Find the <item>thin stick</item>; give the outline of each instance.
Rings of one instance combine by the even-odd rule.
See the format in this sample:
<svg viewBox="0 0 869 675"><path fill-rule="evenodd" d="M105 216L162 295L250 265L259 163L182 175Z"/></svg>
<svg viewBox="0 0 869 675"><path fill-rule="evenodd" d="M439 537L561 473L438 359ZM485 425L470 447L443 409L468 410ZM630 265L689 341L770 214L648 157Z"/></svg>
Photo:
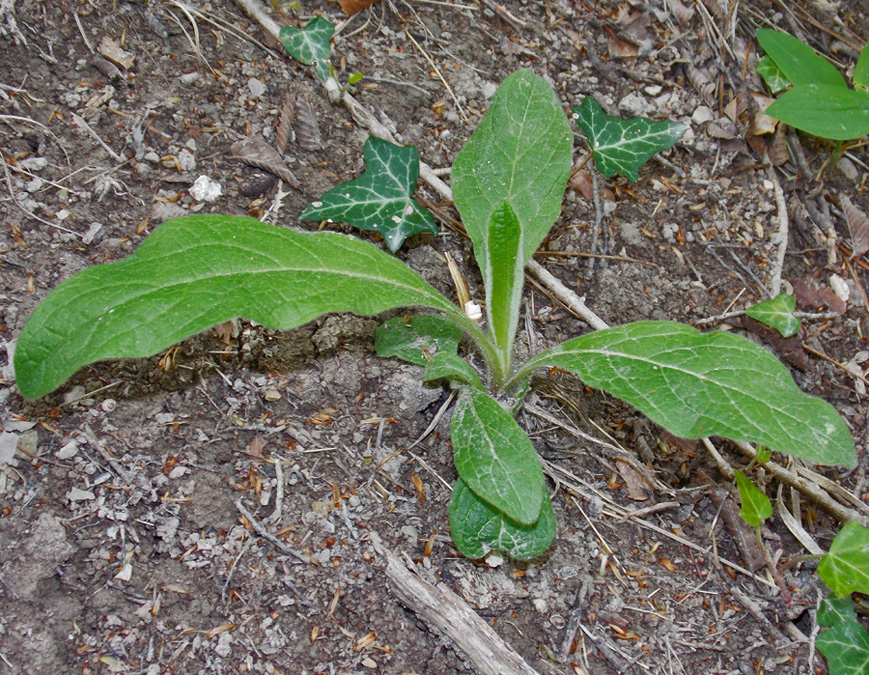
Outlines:
<svg viewBox="0 0 869 675"><path fill-rule="evenodd" d="M75 113L72 113L71 115L75 125L89 133L114 160L120 163L124 163L128 160L115 152L108 144L104 142L96 132L82 117Z"/></svg>
<svg viewBox="0 0 869 675"><path fill-rule="evenodd" d="M272 534L245 508L240 499L235 502L236 509L247 519L254 531L284 553L295 557L302 562L309 564L311 560Z"/></svg>
<svg viewBox="0 0 869 675"><path fill-rule="evenodd" d="M281 516L284 496L284 476L282 466L282 458L276 455L273 460L273 465L275 469L276 477L276 493L275 506L273 512L268 518L270 522L275 523L279 521Z"/></svg>
<svg viewBox="0 0 869 675"><path fill-rule="evenodd" d="M781 277L788 244L789 226L787 208L782 188L774 168L770 163L767 170L768 177L773 184L775 201L777 208L778 232L777 253L770 283L770 297L775 297L780 294L782 282ZM768 161L768 157L764 157L765 161Z"/></svg>
<svg viewBox="0 0 869 675"><path fill-rule="evenodd" d="M451 97L456 107L463 122L468 123L469 119L466 114L463 108L457 99L451 87L444 77L440 70L431 57L419 44L415 39L410 32L405 32L406 35L433 69Z"/></svg>

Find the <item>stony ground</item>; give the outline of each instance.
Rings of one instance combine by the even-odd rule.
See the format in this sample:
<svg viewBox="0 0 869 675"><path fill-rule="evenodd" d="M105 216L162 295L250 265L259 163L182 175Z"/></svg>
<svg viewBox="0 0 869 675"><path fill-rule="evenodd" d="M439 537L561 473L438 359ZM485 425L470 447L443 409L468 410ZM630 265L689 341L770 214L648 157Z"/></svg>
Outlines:
<svg viewBox="0 0 869 675"><path fill-rule="evenodd" d="M58 283L88 266L125 257L166 218L191 212L250 213L281 226L301 226L295 216L329 188L359 174L366 131L329 99L308 70L283 56L261 27L231 2L19 2L0 1L0 180L0 338L5 346L0 403L0 673L474 673L462 654L396 600L384 575L383 547L412 559L423 579L445 582L540 673L819 673L826 667L810 645L820 588L811 566L788 564L806 551L777 515L763 532L777 579L741 531L726 472L701 443L672 438L622 404L557 373L542 376L521 420L547 465L559 530L553 549L532 564L464 560L450 543L447 520L452 468L447 410L426 440L409 449L448 402L449 391L420 386L418 369L373 355L374 319L331 315L286 334L246 323L202 334L150 359L103 363L84 368L60 392L29 402L17 393L8 356L32 308ZM272 17L298 24L320 12L338 26L332 60L342 81L357 70L365 76L351 91L402 143L415 145L427 165L447 169L479 120L499 82L525 66L550 80L567 110L591 94L613 115L667 117L691 127L680 144L644 168L636 185L618 177L606 182L596 257L590 257L596 213L586 166L572 179L563 214L537 259L611 325L642 319L672 319L744 331L784 360L803 389L834 404L853 431L860 461L855 471L817 470L852 493L857 510L866 494L865 262L855 257L842 197L868 213L866 147L856 146L822 173L835 148L813 138L756 135L754 28L773 25L798 34L847 70L869 32L858 2L522 2L381 1L347 19L337 5L313 0ZM443 251L458 259L473 286L479 283L469 244L452 226L457 213L422 182L417 196L437 214L442 234L415 237L397 254L452 298ZM787 343L742 318L713 319L766 298L775 271L776 238L784 216L791 226L782 276L803 310L819 314ZM295 190L231 156L232 143L255 134L272 143L286 95L296 99L294 134L283 159L302 186ZM538 286L528 286L523 340L551 345L590 329ZM824 549L840 525L804 497L796 509L812 539ZM222 186L214 202L196 201L190 189L202 174ZM576 430L621 442L625 455L606 453L577 436ZM736 448L715 439L726 466L747 463ZM770 477L766 492L791 508L793 494ZM261 532L271 533L299 555L276 548ZM644 465L654 484L643 483L631 464ZM577 130L576 165L588 154Z"/></svg>

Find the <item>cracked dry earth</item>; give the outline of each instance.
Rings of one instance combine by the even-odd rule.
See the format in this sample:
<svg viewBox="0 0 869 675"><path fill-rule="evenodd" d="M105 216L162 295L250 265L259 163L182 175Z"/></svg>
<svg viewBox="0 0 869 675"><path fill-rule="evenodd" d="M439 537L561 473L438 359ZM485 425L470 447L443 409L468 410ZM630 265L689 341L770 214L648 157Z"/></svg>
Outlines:
<svg viewBox="0 0 869 675"><path fill-rule="evenodd" d="M475 673L465 655L395 598L385 575L384 549L412 561L423 580L445 583L539 673L825 673L826 665L810 646L820 588L811 564L788 564L805 551L777 514L762 531L779 579L774 579L740 527L725 468L699 442L672 438L624 405L558 373L541 373L521 419L547 467L560 530L548 554L528 564L463 559L450 544L446 513L454 474L449 443L449 390L421 386L418 368L375 357L371 341L379 319L329 315L290 333L270 331L243 321L204 333L150 359L101 363L83 369L59 391L35 402L20 398L9 363L16 337L33 308L58 283L88 266L125 257L167 217L194 212L251 213L279 226L300 226L295 217L328 188L359 174L366 132L341 105L332 105L309 71L283 56L261 26L231 2L2 0L0 9L0 147L4 158L0 207L0 361L0 673ZM596 257L589 257L596 218L585 168L573 177L561 216L537 259L611 325L650 317L694 323L766 298L783 216L791 223L782 277L797 293L801 309L819 314L791 341L776 340L740 316L708 325L742 331L784 359L800 387L833 403L852 429L860 460L856 470L816 469L857 497L851 507L866 516L865 398L866 265L849 257L851 234L839 206L842 195L868 211L866 148L852 148L834 168L818 174L833 147L811 138L754 136L749 92L757 92L755 27L772 25L794 32L847 69L869 33L861 2L601 2L381 1L347 19L334 3L306 0L291 21L322 14L338 25L331 58L342 81L357 70L365 76L351 91L401 143L416 145L427 165L448 168L507 74L527 66L550 81L567 110L591 94L613 115L668 117L691 127L681 143L642 169L639 183L606 180ZM412 238L398 254L448 296L454 293L442 253L449 252L479 289L468 242L451 226L458 215L421 181L417 197L436 212L442 233ZM296 96L295 133L283 159L300 186L297 190L232 157L231 144L252 135L272 144L284 96ZM590 329L537 285L527 286L521 343L550 345ZM765 491L797 514L818 546L827 547L839 526L825 511L769 478ZM576 430L617 440L624 449L610 454L577 437ZM221 196L208 203L192 186L200 175L220 184ZM725 465L746 464L736 447L714 438ZM284 547L254 531L242 508ZM588 153L577 131L576 166ZM765 149L784 160L768 168ZM430 434L411 448L443 409Z"/></svg>

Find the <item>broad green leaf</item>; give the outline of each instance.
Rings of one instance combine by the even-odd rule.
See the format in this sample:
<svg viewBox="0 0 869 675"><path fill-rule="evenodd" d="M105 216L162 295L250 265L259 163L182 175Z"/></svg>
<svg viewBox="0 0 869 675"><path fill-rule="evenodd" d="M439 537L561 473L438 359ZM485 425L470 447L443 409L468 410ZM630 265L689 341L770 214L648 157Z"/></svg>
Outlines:
<svg viewBox="0 0 869 675"><path fill-rule="evenodd" d="M423 314L415 314L408 317L395 317L385 322L378 327L375 338L374 347L377 354L385 358L394 357L421 366L427 366L434 356L443 353L455 355L463 333L458 325L449 318L441 315Z"/></svg>
<svg viewBox="0 0 869 675"><path fill-rule="evenodd" d="M758 527L762 521L772 516L773 509L769 498L749 480L741 470L735 470L736 483L741 499L741 508L739 514L751 527Z"/></svg>
<svg viewBox="0 0 869 675"><path fill-rule="evenodd" d="M823 557L817 569L818 574L827 586L839 597L843 597L853 592L869 593L869 529L855 522L848 522L840 531L833 540L828 554Z"/></svg>
<svg viewBox="0 0 869 675"><path fill-rule="evenodd" d="M539 556L548 549L556 533L556 521L548 495L544 500L537 522L529 526L520 526L483 501L459 478L454 486L450 508L450 527L454 543L461 553L471 559L484 558L491 550L503 552L515 560L527 560Z"/></svg>
<svg viewBox="0 0 869 675"><path fill-rule="evenodd" d="M687 129L686 125L665 120L656 122L650 119L641 117L625 120L605 114L598 101L588 95L579 106L573 108L574 118L586 136L593 153L596 168L607 178L619 172L633 182L638 182L638 170L655 154L671 147L683 136Z"/></svg>
<svg viewBox="0 0 869 675"><path fill-rule="evenodd" d="M859 138L869 133L869 90L857 90L826 84L797 85L786 92L763 112L795 128L820 137L837 140L846 140Z"/></svg>
<svg viewBox="0 0 869 675"><path fill-rule="evenodd" d="M855 68L853 76L853 83L856 87L860 87L864 89L869 89L869 43L867 43L862 50Z"/></svg>
<svg viewBox="0 0 869 675"><path fill-rule="evenodd" d="M244 317L271 328L288 329L299 326L326 312L350 311L359 314L375 314L391 308L415 305L444 311L467 330L480 332L472 321L407 266L367 242L331 232L308 233L270 226L245 216L199 215L169 221L161 226L128 259L87 269L58 286L36 309L18 338L14 364L19 388L23 395L34 399L53 390L82 366L100 359L150 356L189 336L234 317Z"/></svg>
<svg viewBox="0 0 869 675"><path fill-rule="evenodd" d="M841 623L850 621L855 623L856 619L856 615L853 601L849 595L843 598L837 598L832 595L826 597L821 603L817 616L817 623L821 626L834 626Z"/></svg>
<svg viewBox="0 0 869 675"><path fill-rule="evenodd" d="M797 333L801 325L800 321L794 314L796 305L794 297L784 294L779 294L775 299L761 302L745 310L746 315L778 331L784 337L789 337Z"/></svg>
<svg viewBox="0 0 869 675"><path fill-rule="evenodd" d="M543 501L547 498L543 473L536 452L527 435L500 405L483 391L468 389L460 399L452 416L451 433L455 465L460 477L478 497L520 525L533 525L538 519Z"/></svg>
<svg viewBox="0 0 869 675"><path fill-rule="evenodd" d="M331 74L330 57L331 48L330 41L331 37L334 32L334 26L327 20L321 16L317 16L309 22L301 29L286 25L281 28L279 37L286 51L296 60L307 65L315 65L320 79L325 82Z"/></svg>
<svg viewBox="0 0 869 675"><path fill-rule="evenodd" d="M571 168L572 134L558 98L546 81L528 70L520 70L506 78L493 97L489 109L470 139L455 159L452 171L452 186L455 202L473 244L477 262L482 268L488 261L486 253L489 223L492 214L504 201L508 202L517 216L524 235L524 263L531 257L560 214L562 199Z"/></svg>
<svg viewBox="0 0 869 675"><path fill-rule="evenodd" d="M475 371L465 360L456 354L441 351L436 354L427 365L423 375L423 382L430 382L442 379L464 383L480 390L484 390L484 385Z"/></svg>
<svg viewBox="0 0 869 675"><path fill-rule="evenodd" d="M760 59L757 65L757 71L763 79L772 93L777 94L791 86L791 82L785 77L783 72L778 67L775 62L770 56L767 55Z"/></svg>
<svg viewBox="0 0 869 675"><path fill-rule="evenodd" d="M764 444L773 449L817 462L853 466L857 455L849 431L833 407L821 399L806 395L797 388L786 368L763 348L737 335L723 332L701 333L688 325L664 321L643 321L591 333L569 341L540 354L526 363L512 379L516 382L536 367L558 367L574 372L588 385L605 390L633 405L676 436L692 438L715 435Z"/></svg>
<svg viewBox="0 0 869 675"><path fill-rule="evenodd" d="M758 41L766 53L775 63L789 81L794 85L815 84L826 84L843 88L847 86L843 77L833 65L805 43L790 35L780 31L768 29L757 29L756 34Z"/></svg>
<svg viewBox="0 0 869 675"><path fill-rule="evenodd" d="M524 281L523 235L518 219L509 202L505 200L491 215L488 228L487 262L484 268L484 282L487 300L486 309L490 334L500 353L504 372L509 372L512 349L519 318L519 309Z"/></svg>
<svg viewBox="0 0 869 675"><path fill-rule="evenodd" d="M869 675L869 635L863 627L855 621L847 621L839 624L819 634L815 642L818 649L823 653L827 660L830 675Z"/></svg>
<svg viewBox="0 0 869 675"><path fill-rule="evenodd" d="M323 220L328 219L345 222L361 229L379 232L384 238L391 251L397 251L407 237L425 231L437 234L437 227L430 213L409 197L414 192L419 170L419 154L414 146L402 147L370 135L364 146L364 158L366 170L360 177L339 185L329 191L301 213L300 220Z"/></svg>

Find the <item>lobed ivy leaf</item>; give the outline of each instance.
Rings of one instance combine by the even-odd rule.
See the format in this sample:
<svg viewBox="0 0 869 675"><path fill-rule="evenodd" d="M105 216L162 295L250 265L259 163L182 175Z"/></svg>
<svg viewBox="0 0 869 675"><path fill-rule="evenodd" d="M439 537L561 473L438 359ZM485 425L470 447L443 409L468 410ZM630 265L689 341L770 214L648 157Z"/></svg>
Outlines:
<svg viewBox="0 0 869 675"><path fill-rule="evenodd" d="M791 86L791 83L769 55L767 55L760 59L756 67L758 73L763 79L772 93L777 94Z"/></svg>
<svg viewBox="0 0 869 675"><path fill-rule="evenodd" d="M796 306L794 297L784 294L779 294L776 298L761 302L745 310L746 315L776 330L784 337L789 337L796 334L801 326L801 322L794 314Z"/></svg>
<svg viewBox="0 0 869 675"><path fill-rule="evenodd" d="M575 373L588 385L605 390L638 408L651 419L679 437L692 438L714 435L759 443L776 450L817 462L853 466L856 460L856 451L848 429L834 408L821 399L806 395L796 386L786 368L763 348L742 337L724 332L701 333L690 326L669 321L644 321L590 333L545 351L528 361L512 379L517 382L537 367L559 367Z"/></svg>
<svg viewBox="0 0 869 675"><path fill-rule="evenodd" d="M319 79L325 82L331 74L330 54L331 50L330 40L335 28L328 20L321 16L317 16L300 29L286 25L281 28L279 38L286 51L296 60L307 65L315 65Z"/></svg>
<svg viewBox="0 0 869 675"><path fill-rule="evenodd" d="M818 635L815 641L815 646L823 653L827 660L830 675L869 675L869 635L863 627L855 621L847 621L838 624Z"/></svg>
<svg viewBox="0 0 869 675"><path fill-rule="evenodd" d="M869 593L869 529L855 522L848 522L838 533L830 546L829 553L822 558L817 570L818 574L827 586L839 597L843 597L853 592Z"/></svg>
<svg viewBox="0 0 869 675"><path fill-rule="evenodd" d="M656 121L641 117L625 120L606 114L598 102L590 96L585 98L579 106L573 108L574 118L586 136L593 153L596 168L607 178L619 172L633 182L638 182L638 170L655 154L671 147L683 136L687 129L686 125L669 121Z"/></svg>
<svg viewBox="0 0 869 675"><path fill-rule="evenodd" d="M506 200L516 214L523 233L523 264L531 257L560 214L562 199L571 168L572 134L558 98L548 83L528 70L520 70L506 78L493 97L489 109L469 140L456 157L451 174L454 199L473 244L476 260L485 277L488 260L486 253L490 219L494 211Z"/></svg>
<svg viewBox="0 0 869 675"><path fill-rule="evenodd" d="M436 354L456 354L463 332L456 322L445 316L432 314L415 314L408 317L395 317L381 324L376 331L374 347L377 354L385 358L394 357L421 366L427 366Z"/></svg>
<svg viewBox="0 0 869 675"><path fill-rule="evenodd" d="M869 133L869 91L862 89L854 90L843 86L828 84L800 84L782 94L764 113L796 128L819 137L837 140L847 140L861 137Z"/></svg>
<svg viewBox="0 0 869 675"><path fill-rule="evenodd" d="M539 556L548 549L556 534L556 520L548 495L543 501L538 520L531 526L522 526L512 521L481 499L459 478L453 489L449 515L451 532L456 547L465 556L472 559L484 558L491 550L503 552L515 560L527 560Z"/></svg>
<svg viewBox="0 0 869 675"><path fill-rule="evenodd" d="M339 185L329 191L301 213L300 220L332 220L345 222L363 230L380 232L391 251L396 252L408 236L425 231L437 234L437 227L430 213L409 197L414 192L419 170L419 154L414 146L402 147L371 135L364 145L364 158L366 170L360 177Z"/></svg>
<svg viewBox="0 0 869 675"><path fill-rule="evenodd" d="M119 262L90 267L61 284L37 307L18 338L14 361L18 387L24 397L35 398L54 390L82 366L102 359L150 356L193 334L235 317L248 318L270 328L291 329L328 312L348 311L365 315L405 306L421 306L444 312L466 330L478 335L479 329L462 312L404 264L370 243L335 233L309 233L271 226L245 216L198 215L168 221L151 234L133 255Z"/></svg>
<svg viewBox="0 0 869 675"><path fill-rule="evenodd" d="M536 452L527 435L510 415L492 398L483 391L471 388L465 391L456 406L451 423L451 439L454 451L454 460L459 476L478 497L511 520L522 526L533 525L539 519L542 503L548 498L543 473Z"/></svg>
<svg viewBox="0 0 869 675"><path fill-rule="evenodd" d="M754 528L759 527L762 521L772 516L773 511L770 500L741 470L735 470L736 483L741 499L741 508L739 514L742 519Z"/></svg>
<svg viewBox="0 0 869 675"><path fill-rule="evenodd" d="M817 615L817 623L821 626L833 626L845 622L857 620L853 601L850 596L839 598L832 596L827 596L821 603Z"/></svg>
<svg viewBox="0 0 869 675"><path fill-rule="evenodd" d="M763 49L790 82L794 85L815 84L826 84L843 88L847 86L843 77L833 65L801 40L781 31L769 29L758 29L755 36Z"/></svg>

